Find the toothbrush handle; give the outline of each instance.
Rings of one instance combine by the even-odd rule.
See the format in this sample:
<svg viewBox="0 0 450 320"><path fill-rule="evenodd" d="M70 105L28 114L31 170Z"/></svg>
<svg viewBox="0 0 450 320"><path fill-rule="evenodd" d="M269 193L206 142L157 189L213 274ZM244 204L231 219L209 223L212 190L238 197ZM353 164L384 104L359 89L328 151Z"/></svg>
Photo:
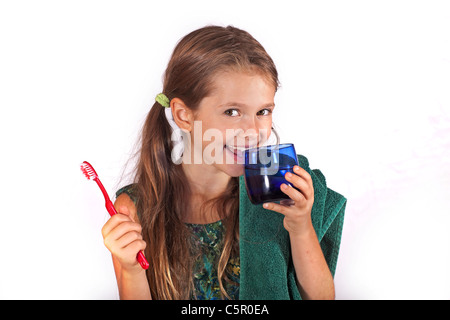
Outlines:
<svg viewBox="0 0 450 320"><path fill-rule="evenodd" d="M137 260L143 269L146 270L149 268L149 264L144 255L142 251L142 250L138 252L137 256Z"/></svg>
<svg viewBox="0 0 450 320"><path fill-rule="evenodd" d="M144 270L147 270L149 266L149 264L144 255L142 251L139 251L136 257L139 263ZM115 209L113 203L107 197L105 205L107 210L110 215L111 216L112 216L118 213L117 212Z"/></svg>
<svg viewBox="0 0 450 320"><path fill-rule="evenodd" d="M105 206L107 210L111 217L112 216L114 215L117 214L117 211L116 211L114 206L112 202L108 199L107 198L105 205Z"/></svg>

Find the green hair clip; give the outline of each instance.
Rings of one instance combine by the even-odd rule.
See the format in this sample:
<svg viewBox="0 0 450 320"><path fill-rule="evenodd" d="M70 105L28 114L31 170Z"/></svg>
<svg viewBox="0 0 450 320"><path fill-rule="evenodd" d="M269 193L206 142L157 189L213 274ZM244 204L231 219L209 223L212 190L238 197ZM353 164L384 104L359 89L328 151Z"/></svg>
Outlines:
<svg viewBox="0 0 450 320"><path fill-rule="evenodd" d="M161 93L156 96L155 101L157 102L162 106L166 108L169 108L170 106L170 101L166 95L162 93Z"/></svg>

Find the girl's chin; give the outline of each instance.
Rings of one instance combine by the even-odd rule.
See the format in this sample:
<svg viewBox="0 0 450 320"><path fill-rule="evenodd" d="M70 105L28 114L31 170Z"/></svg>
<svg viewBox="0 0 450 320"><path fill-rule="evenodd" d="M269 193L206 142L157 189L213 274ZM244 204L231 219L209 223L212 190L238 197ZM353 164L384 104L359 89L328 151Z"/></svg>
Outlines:
<svg viewBox="0 0 450 320"><path fill-rule="evenodd" d="M218 167L221 171L225 173L231 177L238 177L244 174L244 165L242 164L217 164Z"/></svg>

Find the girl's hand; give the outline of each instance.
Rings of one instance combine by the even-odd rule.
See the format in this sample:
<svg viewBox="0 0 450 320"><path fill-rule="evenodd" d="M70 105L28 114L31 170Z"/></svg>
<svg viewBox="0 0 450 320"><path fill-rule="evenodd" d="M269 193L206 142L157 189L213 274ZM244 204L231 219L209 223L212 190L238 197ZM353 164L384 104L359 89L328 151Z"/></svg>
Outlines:
<svg viewBox="0 0 450 320"><path fill-rule="evenodd" d="M311 211L314 201L314 190L311 176L302 168L298 166L294 166L294 174L288 172L285 176L286 180L301 191L299 191L294 188L283 183L280 188L291 200L282 201L278 204L272 202L263 204L264 209L275 211L284 215L284 227L291 235L300 234L312 226L311 217Z"/></svg>
<svg viewBox="0 0 450 320"><path fill-rule="evenodd" d="M141 268L136 258L139 251L145 249L146 244L142 237L141 231L142 231L141 225L133 220L128 208L126 206L122 206L116 209L118 213L112 216L105 224L102 229L102 233L105 245L119 263L124 270L130 271L140 271Z"/></svg>

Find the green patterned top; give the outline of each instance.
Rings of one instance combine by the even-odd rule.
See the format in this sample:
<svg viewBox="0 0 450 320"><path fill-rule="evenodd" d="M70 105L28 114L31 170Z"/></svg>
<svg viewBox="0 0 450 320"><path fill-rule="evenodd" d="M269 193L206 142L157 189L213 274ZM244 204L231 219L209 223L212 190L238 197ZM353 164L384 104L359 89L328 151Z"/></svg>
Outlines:
<svg viewBox="0 0 450 320"><path fill-rule="evenodd" d="M193 270L194 282L194 289L190 298L200 300L214 300L221 299L221 293L218 279L217 268L222 249L222 241L225 231L225 229L221 221L208 224L186 224L188 228L192 231L192 248L198 251L193 254L199 254L199 258L195 262ZM228 277L232 282L223 284L227 293L233 300L238 299L239 295L239 285L240 265L239 257L231 257L226 268L226 273Z"/></svg>
<svg viewBox="0 0 450 320"><path fill-rule="evenodd" d="M207 224L194 224L186 223L187 228L192 232L191 242L192 254L198 257L194 264L193 271L193 279L194 287L191 295L191 299L200 300L215 300L222 299L218 278L217 270L218 264L222 250L222 243L225 233L225 228L221 220ZM240 260L239 256L231 257L226 268L226 275L232 281L228 282L223 281L224 288L231 299L235 300L239 299ZM136 203L136 198L132 191L132 184L121 189L116 192L116 198L122 193L126 193Z"/></svg>

